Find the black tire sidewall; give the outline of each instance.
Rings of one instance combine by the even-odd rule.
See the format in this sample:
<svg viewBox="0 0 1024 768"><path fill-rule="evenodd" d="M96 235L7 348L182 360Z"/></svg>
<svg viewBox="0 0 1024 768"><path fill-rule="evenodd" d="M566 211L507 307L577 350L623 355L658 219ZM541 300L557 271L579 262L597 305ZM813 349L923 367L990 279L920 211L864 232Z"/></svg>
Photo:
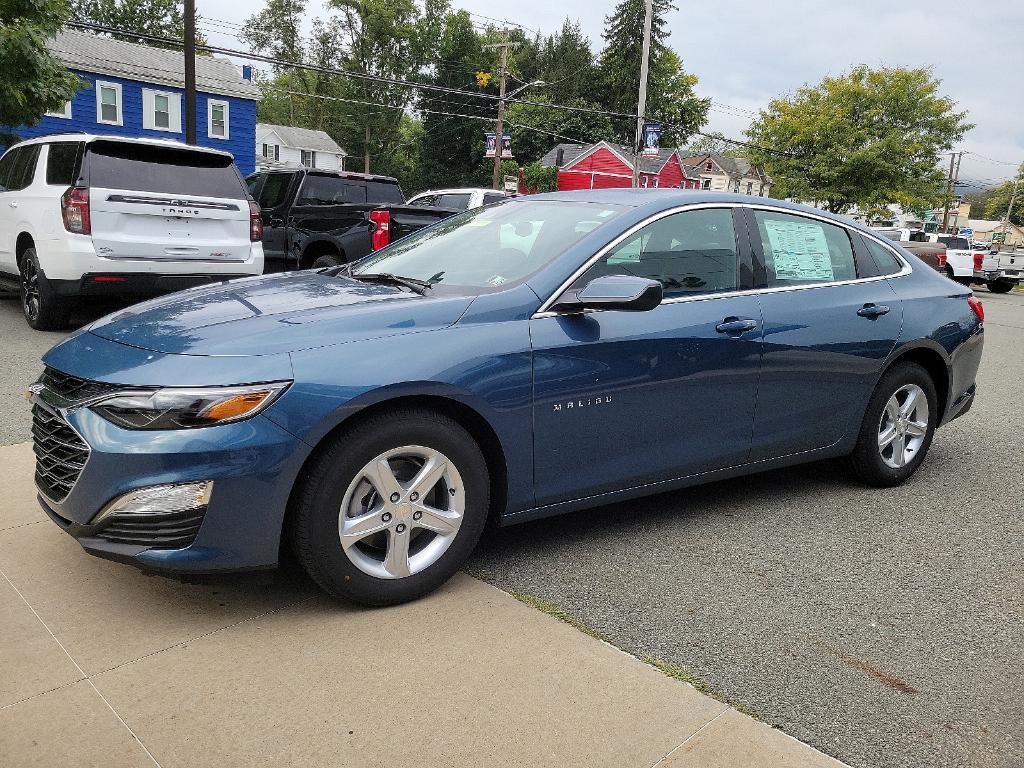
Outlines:
<svg viewBox="0 0 1024 768"><path fill-rule="evenodd" d="M994 280L992 281L988 281L986 284L990 292L998 294L1006 293L1012 290L1014 286L1014 284L1008 281L1000 280Z"/></svg>
<svg viewBox="0 0 1024 768"><path fill-rule="evenodd" d="M444 416L427 412L404 412L385 419L375 419L339 436L334 443L317 461L308 481L314 485L303 494L297 522L306 543L297 542L297 554L314 580L331 595L367 605L391 605L412 600L441 586L462 566L478 542L488 519L489 481L486 461L472 437L454 421ZM465 486L466 510L457 536L438 561L423 571L401 579L380 579L363 572L346 555L339 541L338 525L342 501L352 479L370 460L384 452L405 445L421 445L441 451L457 467Z"/></svg>
<svg viewBox="0 0 1024 768"><path fill-rule="evenodd" d="M313 261L311 268L316 269L328 268L331 267L338 266L344 263L340 257L332 255L321 255Z"/></svg>
<svg viewBox="0 0 1024 768"><path fill-rule="evenodd" d="M59 305L57 296L53 291L43 271L34 248L27 248L22 257L22 264L33 263L37 273L39 309L35 318L30 318L25 311L24 292L23 286L19 291L23 315L29 326L36 330L59 330L66 325L68 317L67 309Z"/></svg>
<svg viewBox="0 0 1024 768"><path fill-rule="evenodd" d="M901 484L913 474L924 460L932 442L937 424L939 409L937 393L933 380L924 368L912 362L903 362L895 365L885 372L877 385L866 410L857 444L852 456L854 470L862 480L876 486L889 487ZM928 430L921 448L911 461L902 468L894 468L885 463L878 448L878 428L886 405L894 393L905 384L916 384L925 392L929 409L929 419Z"/></svg>

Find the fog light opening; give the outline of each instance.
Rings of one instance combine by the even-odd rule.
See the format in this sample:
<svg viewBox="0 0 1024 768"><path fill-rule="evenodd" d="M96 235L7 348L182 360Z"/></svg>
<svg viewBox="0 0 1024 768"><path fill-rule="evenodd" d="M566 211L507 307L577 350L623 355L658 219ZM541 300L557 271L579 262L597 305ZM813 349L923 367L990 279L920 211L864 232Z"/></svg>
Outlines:
<svg viewBox="0 0 1024 768"><path fill-rule="evenodd" d="M93 520L93 526L114 515L120 518L134 516L172 515L192 510L201 510L208 506L213 488L213 481L152 486L128 492L111 501Z"/></svg>

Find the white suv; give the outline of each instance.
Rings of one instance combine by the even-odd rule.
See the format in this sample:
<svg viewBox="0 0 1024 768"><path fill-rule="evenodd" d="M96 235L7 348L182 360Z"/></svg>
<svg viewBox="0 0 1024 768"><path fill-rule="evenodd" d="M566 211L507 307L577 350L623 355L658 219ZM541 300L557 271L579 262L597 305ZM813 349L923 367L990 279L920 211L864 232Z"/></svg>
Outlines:
<svg viewBox="0 0 1024 768"><path fill-rule="evenodd" d="M167 141L62 133L18 143L0 158L0 286L20 290L24 314L29 325L40 330L62 328L79 297L106 296L141 298L227 278L263 274L262 226L258 206L251 201L231 154Z"/></svg>
<svg viewBox="0 0 1024 768"><path fill-rule="evenodd" d="M483 188L457 188L426 191L415 195L407 201L407 205L465 210L476 208L503 200L514 195L503 191Z"/></svg>

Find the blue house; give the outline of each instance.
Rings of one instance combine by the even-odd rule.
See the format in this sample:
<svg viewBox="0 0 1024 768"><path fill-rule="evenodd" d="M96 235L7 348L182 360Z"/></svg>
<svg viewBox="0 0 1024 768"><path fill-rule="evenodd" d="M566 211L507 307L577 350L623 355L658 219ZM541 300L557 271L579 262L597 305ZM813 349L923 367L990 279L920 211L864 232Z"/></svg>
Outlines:
<svg viewBox="0 0 1024 768"><path fill-rule="evenodd" d="M16 128L13 132L25 138L66 131L178 140L184 142L184 57L180 51L157 48L98 36L86 32L65 30L49 43L52 52L83 81L83 86L61 111L46 114L36 126ZM251 80L251 68L208 56L196 56L197 115L197 144L231 152L243 176L255 170L256 101L260 93Z"/></svg>

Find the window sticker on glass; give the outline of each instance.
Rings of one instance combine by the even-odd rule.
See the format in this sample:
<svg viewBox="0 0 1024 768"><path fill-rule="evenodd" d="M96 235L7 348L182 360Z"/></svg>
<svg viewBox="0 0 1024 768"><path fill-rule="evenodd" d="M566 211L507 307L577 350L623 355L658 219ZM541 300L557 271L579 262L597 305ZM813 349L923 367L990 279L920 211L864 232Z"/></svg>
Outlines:
<svg viewBox="0 0 1024 768"><path fill-rule="evenodd" d="M828 246L823 228L817 224L767 219L763 222L773 254L774 269L777 280L831 281L835 278Z"/></svg>

